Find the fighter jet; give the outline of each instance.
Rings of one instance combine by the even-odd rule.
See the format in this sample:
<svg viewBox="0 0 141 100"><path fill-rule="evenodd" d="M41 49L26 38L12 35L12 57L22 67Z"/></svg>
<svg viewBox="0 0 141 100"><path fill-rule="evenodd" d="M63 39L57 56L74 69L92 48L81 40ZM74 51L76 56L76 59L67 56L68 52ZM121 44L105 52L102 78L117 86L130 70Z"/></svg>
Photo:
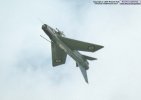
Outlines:
<svg viewBox="0 0 141 100"><path fill-rule="evenodd" d="M86 82L88 83L87 71L89 68L89 64L87 60L96 60L96 58L90 57L82 54L78 51L94 52L102 48L103 48L103 46L95 44L84 42L68 38L66 38L62 31L58 30L59 29L54 29L47 25L48 24L43 24L42 27L42 29L50 39L51 41L52 58L52 64L54 67L62 64L65 64L67 55L68 55L73 59L74 59L76 63L76 67L79 67Z"/></svg>

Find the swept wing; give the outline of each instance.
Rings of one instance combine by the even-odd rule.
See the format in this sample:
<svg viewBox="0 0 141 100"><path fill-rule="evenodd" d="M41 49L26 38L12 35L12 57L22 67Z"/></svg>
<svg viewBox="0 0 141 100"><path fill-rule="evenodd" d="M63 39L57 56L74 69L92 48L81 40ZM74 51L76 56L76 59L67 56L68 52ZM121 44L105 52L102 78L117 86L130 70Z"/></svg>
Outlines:
<svg viewBox="0 0 141 100"><path fill-rule="evenodd" d="M67 54L59 47L54 43L52 41L51 45L52 51L52 64L53 66L57 66L65 63L66 61Z"/></svg>
<svg viewBox="0 0 141 100"><path fill-rule="evenodd" d="M95 44L84 42L72 39L63 37L61 37L61 39L69 48L70 46L70 49L74 50L85 51L90 52L94 52L102 48L103 48L103 46Z"/></svg>

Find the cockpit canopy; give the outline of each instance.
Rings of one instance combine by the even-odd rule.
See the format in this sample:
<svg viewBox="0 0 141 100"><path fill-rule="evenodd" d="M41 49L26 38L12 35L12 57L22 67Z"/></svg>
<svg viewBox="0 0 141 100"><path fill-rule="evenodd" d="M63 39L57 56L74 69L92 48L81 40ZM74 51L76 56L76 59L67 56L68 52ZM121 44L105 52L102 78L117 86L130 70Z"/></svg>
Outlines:
<svg viewBox="0 0 141 100"><path fill-rule="evenodd" d="M63 32L56 28L58 36L59 35L65 37L65 34L64 36Z"/></svg>

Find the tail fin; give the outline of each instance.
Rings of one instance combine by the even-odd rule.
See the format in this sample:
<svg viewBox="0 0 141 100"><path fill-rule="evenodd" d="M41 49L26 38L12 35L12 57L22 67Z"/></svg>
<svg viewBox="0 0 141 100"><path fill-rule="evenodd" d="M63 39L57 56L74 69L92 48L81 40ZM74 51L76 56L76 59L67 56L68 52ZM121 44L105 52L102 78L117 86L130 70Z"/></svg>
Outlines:
<svg viewBox="0 0 141 100"><path fill-rule="evenodd" d="M97 58L90 57L85 55L83 55L84 58L88 60L97 60Z"/></svg>
<svg viewBox="0 0 141 100"><path fill-rule="evenodd" d="M80 66L79 67L80 69L84 78L86 83L88 83L88 79L86 69L84 67Z"/></svg>

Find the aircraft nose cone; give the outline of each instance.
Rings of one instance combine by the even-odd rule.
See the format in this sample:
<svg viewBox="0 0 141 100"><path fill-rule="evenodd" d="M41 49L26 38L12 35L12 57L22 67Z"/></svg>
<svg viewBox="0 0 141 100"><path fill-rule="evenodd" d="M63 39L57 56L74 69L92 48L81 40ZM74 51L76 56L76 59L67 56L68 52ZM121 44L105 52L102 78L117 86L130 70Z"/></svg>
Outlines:
<svg viewBox="0 0 141 100"><path fill-rule="evenodd" d="M43 26L42 24L42 29L46 29L47 27L47 25L45 23Z"/></svg>

